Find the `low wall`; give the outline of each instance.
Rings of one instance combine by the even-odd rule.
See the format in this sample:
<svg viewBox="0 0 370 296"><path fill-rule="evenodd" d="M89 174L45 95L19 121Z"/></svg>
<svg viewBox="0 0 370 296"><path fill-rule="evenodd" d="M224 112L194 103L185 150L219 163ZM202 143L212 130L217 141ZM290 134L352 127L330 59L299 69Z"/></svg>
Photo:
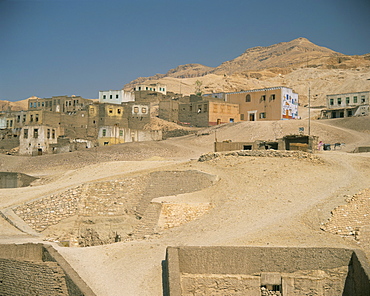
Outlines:
<svg viewBox="0 0 370 296"><path fill-rule="evenodd" d="M0 245L0 295L5 296L42 295L48 296L51 295L84 296L96 296L93 292L59 253L50 246L41 244L30 244L14 245Z"/></svg>
<svg viewBox="0 0 370 296"><path fill-rule="evenodd" d="M244 247L167 247L168 295L220 295L217 286L224 293L228 295L261 295L260 287L269 286L281 289L284 296L297 295L307 295L314 290L317 295L340 295L347 296L351 295L364 296L370 294L370 268L362 252L348 249L326 248L292 248ZM331 292L324 294L325 287L329 286ZM190 290L199 292L190 294Z"/></svg>
<svg viewBox="0 0 370 296"><path fill-rule="evenodd" d="M356 153L359 153L370 152L370 146L359 146L361 147L356 147L354 151L352 152Z"/></svg>
<svg viewBox="0 0 370 296"><path fill-rule="evenodd" d="M24 187L29 186L31 182L38 178L36 178L25 174L14 172L0 172L0 188L13 188Z"/></svg>

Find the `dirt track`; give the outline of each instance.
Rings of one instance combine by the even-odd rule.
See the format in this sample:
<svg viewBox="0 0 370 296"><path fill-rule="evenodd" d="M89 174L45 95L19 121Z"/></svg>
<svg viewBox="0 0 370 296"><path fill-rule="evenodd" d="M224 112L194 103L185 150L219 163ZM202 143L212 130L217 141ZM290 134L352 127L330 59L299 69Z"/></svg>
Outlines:
<svg viewBox="0 0 370 296"><path fill-rule="evenodd" d="M321 223L327 221L333 208L344 203L346 197L370 186L370 153L355 154L347 152L357 145L370 144L370 133L365 130L350 130L340 126L328 125L323 121L312 123L312 131L327 143L342 142L346 144L342 151L324 151L317 154L324 162L274 157L246 157L226 156L213 160L202 162L196 161L200 154L212 151L212 143L216 136L220 140L230 139L234 141L262 139L272 139L297 130L305 121L289 122L259 123L255 125L237 124L207 130L209 135L184 137L161 142L129 144L70 154L30 158L0 155L1 170L24 172L42 177L38 184L29 188L7 189L0 191L0 207L4 208L72 187L82 183L136 174L144 174L154 170L197 170L218 176L219 180L214 185L203 190L178 196L178 199L213 203L213 209L201 217L186 224L165 231L160 235L149 237L143 240L136 240L88 248L64 248L56 246L58 250L71 264L97 295L162 295L162 277L161 262L164 258L166 245L210 245L309 246L363 247L355 242L320 230ZM21 233L0 218L0 243L42 240ZM166 180L162 181L157 186L166 186Z"/></svg>

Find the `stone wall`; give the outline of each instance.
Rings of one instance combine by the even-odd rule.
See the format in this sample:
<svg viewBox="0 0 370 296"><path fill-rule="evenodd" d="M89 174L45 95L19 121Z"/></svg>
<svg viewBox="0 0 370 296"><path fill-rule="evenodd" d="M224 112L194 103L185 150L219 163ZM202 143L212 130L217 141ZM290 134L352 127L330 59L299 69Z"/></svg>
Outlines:
<svg viewBox="0 0 370 296"><path fill-rule="evenodd" d="M370 189L366 189L352 196L350 196L346 199L347 203L339 206L332 211L332 215L329 221L320 227L326 231L343 236L352 237L360 241L360 243L365 243L370 241L370 234L367 230L370 225Z"/></svg>
<svg viewBox="0 0 370 296"><path fill-rule="evenodd" d="M5 296L15 296L34 295L45 296L56 295L79 296L96 296L93 292L59 253L50 246L39 244L26 244L20 245L11 244L7 245L0 245L0 295Z"/></svg>
<svg viewBox="0 0 370 296"><path fill-rule="evenodd" d="M115 242L117 234L123 236L132 234L132 230L137 226L143 229L150 229L142 235L149 235L156 231L154 226L138 225L139 221L151 224L157 224L159 215L151 217L143 217L151 214L147 210L150 203L154 198L188 193L201 190L212 185L216 180L216 176L193 170L187 171L160 171L138 176L123 178L119 180L114 180L83 184L77 187L27 203L14 208L14 213L35 230L41 232L66 219L75 216L69 220L74 222L74 226L68 228L68 235L59 230L49 235L47 239L53 241L69 241L74 245L89 246ZM208 203L186 203L165 204L162 216L162 224L165 229L186 223L206 213L212 206Z"/></svg>
<svg viewBox="0 0 370 296"><path fill-rule="evenodd" d="M370 268L364 254L357 250L330 248L290 248L240 247L170 247L167 250L167 278L169 295L243 295L250 296L259 295L263 292L272 292L264 295L279 295L278 292L285 296L302 296L306 295L335 296L339 295L348 296L352 295L361 296L370 295Z"/></svg>
<svg viewBox="0 0 370 296"><path fill-rule="evenodd" d="M167 229L182 225L198 218L202 216L209 211L213 206L209 203L163 203L159 220L158 226L163 229Z"/></svg>
<svg viewBox="0 0 370 296"><path fill-rule="evenodd" d="M38 262L3 259L0 258L0 263L1 267L0 272L0 276L1 280L0 285L0 295L7 295L12 296L21 295L19 296L28 295L43 295L47 296L52 295L69 295L63 270L58 265L56 262Z"/></svg>

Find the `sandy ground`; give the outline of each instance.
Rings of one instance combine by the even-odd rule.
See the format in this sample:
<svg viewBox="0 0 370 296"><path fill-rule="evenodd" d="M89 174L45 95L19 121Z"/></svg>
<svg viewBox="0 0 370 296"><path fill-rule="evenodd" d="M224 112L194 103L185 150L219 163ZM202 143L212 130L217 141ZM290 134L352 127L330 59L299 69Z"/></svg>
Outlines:
<svg viewBox="0 0 370 296"><path fill-rule="evenodd" d="M86 248L65 248L53 244L98 296L129 295L162 295L162 264L167 246L186 245L318 246L353 247L363 248L369 256L369 250L355 241L322 231L320 226L327 221L333 208L344 203L346 197L370 187L370 153L347 153L359 145L370 145L369 117L354 123L348 122L344 124L337 120L311 122L311 134L315 134L326 143L345 142L345 147L337 151L322 151L317 153L322 162L287 158L227 156L204 162L197 161L200 154L213 151L213 140L251 141L258 139L273 140L285 134L297 133L299 126L307 126L307 120L232 124L208 129L198 134L157 142L135 143L99 148L95 150L58 155L48 155L36 157L21 157L0 155L0 170L24 172L41 178L32 187L0 190L0 205L2 209L74 187L85 182L114 179L135 174L144 174L156 170L197 170L218 176L218 181L212 186L202 190L184 195L183 199L207 201L213 204L213 209L201 217L186 224L164 231L161 235L143 240L136 240ZM42 241L43 237L30 236L19 231L0 217L0 243L19 243L29 241Z"/></svg>

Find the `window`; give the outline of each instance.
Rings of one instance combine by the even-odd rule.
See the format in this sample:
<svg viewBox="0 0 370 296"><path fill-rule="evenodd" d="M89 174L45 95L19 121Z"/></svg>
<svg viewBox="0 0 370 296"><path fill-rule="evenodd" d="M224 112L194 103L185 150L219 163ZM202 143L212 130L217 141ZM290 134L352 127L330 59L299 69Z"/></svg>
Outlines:
<svg viewBox="0 0 370 296"><path fill-rule="evenodd" d="M109 114L112 114L113 113L113 109L110 108L108 111Z"/></svg>
<svg viewBox="0 0 370 296"><path fill-rule="evenodd" d="M31 101L30 103L30 108L34 107L33 106L33 103Z"/></svg>
<svg viewBox="0 0 370 296"><path fill-rule="evenodd" d="M40 107L40 102L37 102L37 106Z"/></svg>
<svg viewBox="0 0 370 296"><path fill-rule="evenodd" d="M13 125L13 120L10 120L9 125L11 128Z"/></svg>
<svg viewBox="0 0 370 296"><path fill-rule="evenodd" d="M33 136L34 138L38 138L38 130L36 127L33 132Z"/></svg>
<svg viewBox="0 0 370 296"><path fill-rule="evenodd" d="M246 102L251 102L251 98L250 94L247 94L246 97Z"/></svg>
<svg viewBox="0 0 370 296"><path fill-rule="evenodd" d="M192 105L189 106L189 111L192 111Z"/></svg>
<svg viewBox="0 0 370 296"><path fill-rule="evenodd" d="M33 122L33 115L31 113L30 118L30 122Z"/></svg>
<svg viewBox="0 0 370 296"><path fill-rule="evenodd" d="M337 101L338 105L341 105L342 102L341 98L337 98Z"/></svg>
<svg viewBox="0 0 370 296"><path fill-rule="evenodd" d="M200 105L198 105L197 113L201 113L202 111L202 106Z"/></svg>
<svg viewBox="0 0 370 296"><path fill-rule="evenodd" d="M117 109L117 114L121 114L121 109Z"/></svg>
<svg viewBox="0 0 370 296"><path fill-rule="evenodd" d="M42 107L46 106L45 105L44 101L43 103L42 101Z"/></svg>
<svg viewBox="0 0 370 296"><path fill-rule="evenodd" d="M24 138L27 139L28 137L28 129L24 129Z"/></svg>
<svg viewBox="0 0 370 296"><path fill-rule="evenodd" d="M119 97L118 93L116 96L117 100Z"/></svg>
<svg viewBox="0 0 370 296"><path fill-rule="evenodd" d="M139 113L139 107L134 107L134 112L135 114Z"/></svg>
<svg viewBox="0 0 370 296"><path fill-rule="evenodd" d="M102 132L102 136L105 137L106 135L106 129L103 129Z"/></svg>
<svg viewBox="0 0 370 296"><path fill-rule="evenodd" d="M266 101L266 95L262 95L261 97L261 101Z"/></svg>
<svg viewBox="0 0 370 296"><path fill-rule="evenodd" d="M330 99L330 105L334 105L334 99Z"/></svg>
<svg viewBox="0 0 370 296"><path fill-rule="evenodd" d="M350 98L348 97L346 97L346 103L347 105L350 104Z"/></svg>
<svg viewBox="0 0 370 296"><path fill-rule="evenodd" d="M21 122L20 121L21 116L19 114L17 117L17 123Z"/></svg>
<svg viewBox="0 0 370 296"><path fill-rule="evenodd" d="M244 120L244 114L240 114L240 120Z"/></svg>
<svg viewBox="0 0 370 296"><path fill-rule="evenodd" d="M365 103L365 96L361 96L361 103Z"/></svg>
<svg viewBox="0 0 370 296"><path fill-rule="evenodd" d="M35 109L37 106L37 102L33 102L35 103L33 105Z"/></svg>
<svg viewBox="0 0 370 296"><path fill-rule="evenodd" d="M26 115L23 115L22 123L23 122L27 121L26 120Z"/></svg>
<svg viewBox="0 0 370 296"><path fill-rule="evenodd" d="M103 100L107 99L106 98L106 95L103 95Z"/></svg>
<svg viewBox="0 0 370 296"><path fill-rule="evenodd" d="M55 130L53 128L52 133L52 138L55 139Z"/></svg>
<svg viewBox="0 0 370 296"><path fill-rule="evenodd" d="M143 107L142 109L142 113L145 114L147 113L147 108Z"/></svg>
<svg viewBox="0 0 370 296"><path fill-rule="evenodd" d="M120 130L119 132L119 136L122 137L123 135L123 130Z"/></svg>
<svg viewBox="0 0 370 296"><path fill-rule="evenodd" d="M112 99L112 95L110 95L110 99Z"/></svg>
<svg viewBox="0 0 370 296"><path fill-rule="evenodd" d="M35 116L35 121L38 122L39 120L39 115L37 113Z"/></svg>
<svg viewBox="0 0 370 296"><path fill-rule="evenodd" d="M261 112L260 115L260 119L262 119L266 118L266 113L265 112Z"/></svg>
<svg viewBox="0 0 370 296"><path fill-rule="evenodd" d="M353 98L353 102L356 103L358 102L357 97L358 96L354 96Z"/></svg>
<svg viewBox="0 0 370 296"><path fill-rule="evenodd" d="M275 94L272 94L270 97L270 101L275 100L276 96L275 98Z"/></svg>
<svg viewBox="0 0 370 296"><path fill-rule="evenodd" d="M49 139L51 134L50 131L50 129L47 129L47 138Z"/></svg>

